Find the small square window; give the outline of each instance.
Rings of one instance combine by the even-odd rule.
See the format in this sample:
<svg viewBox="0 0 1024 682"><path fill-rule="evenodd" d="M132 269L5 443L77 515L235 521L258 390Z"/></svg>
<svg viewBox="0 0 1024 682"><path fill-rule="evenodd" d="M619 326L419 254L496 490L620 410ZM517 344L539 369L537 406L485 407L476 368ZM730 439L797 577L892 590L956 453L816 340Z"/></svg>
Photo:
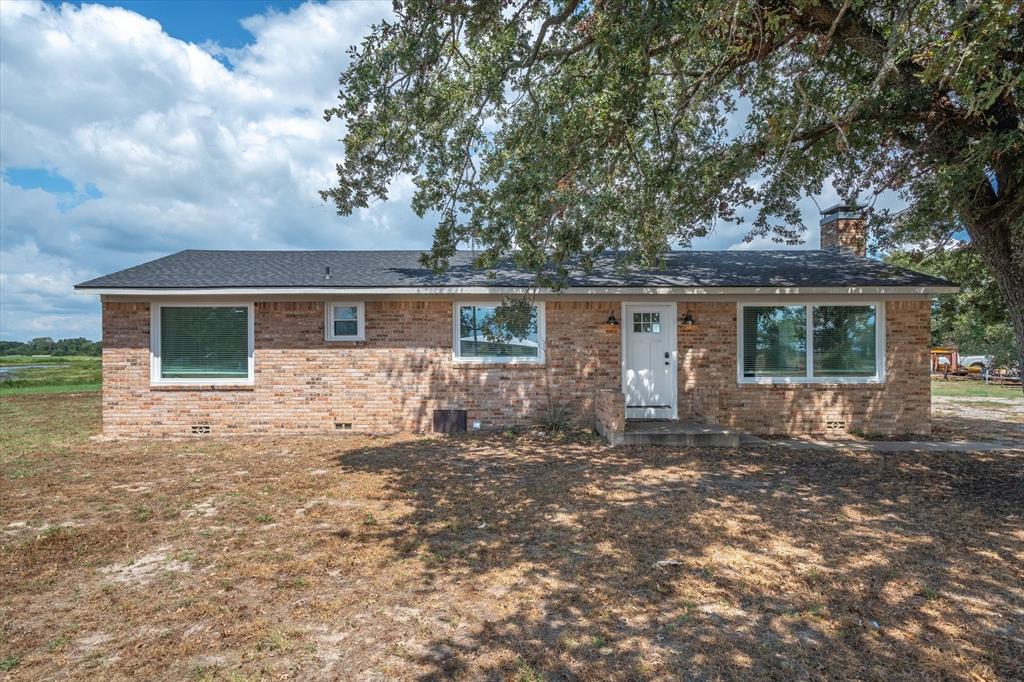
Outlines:
<svg viewBox="0 0 1024 682"><path fill-rule="evenodd" d="M363 303L332 303L327 305L327 322L326 327L328 340L361 340L364 336Z"/></svg>
<svg viewBox="0 0 1024 682"><path fill-rule="evenodd" d="M656 312L648 312L644 313L633 313L633 329L634 333L660 333L660 313Z"/></svg>

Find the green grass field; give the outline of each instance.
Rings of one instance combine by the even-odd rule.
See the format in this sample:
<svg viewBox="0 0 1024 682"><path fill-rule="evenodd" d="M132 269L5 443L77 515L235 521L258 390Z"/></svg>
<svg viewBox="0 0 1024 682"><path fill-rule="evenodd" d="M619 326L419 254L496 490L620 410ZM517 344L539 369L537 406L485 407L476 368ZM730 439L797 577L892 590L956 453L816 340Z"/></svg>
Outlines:
<svg viewBox="0 0 1024 682"><path fill-rule="evenodd" d="M62 384L37 386L7 387L4 383L0 383L0 397L8 396L32 395L62 393L97 392L103 387L101 383L97 382L96 383Z"/></svg>
<svg viewBox="0 0 1024 682"><path fill-rule="evenodd" d="M985 385L982 381L932 381L932 396L957 397L1000 398L1022 398L1022 390L1018 387Z"/></svg>
<svg viewBox="0 0 1024 682"><path fill-rule="evenodd" d="M98 361L101 356L65 356L43 355L2 355L0 358L0 367L12 365L33 364L66 364L79 362L85 360L93 360Z"/></svg>
<svg viewBox="0 0 1024 682"><path fill-rule="evenodd" d="M0 366L23 365L45 365L45 366L26 368L9 377L0 377L0 395L9 395L68 392L73 391L98 391L101 384L101 358L90 356L2 356L0 360Z"/></svg>

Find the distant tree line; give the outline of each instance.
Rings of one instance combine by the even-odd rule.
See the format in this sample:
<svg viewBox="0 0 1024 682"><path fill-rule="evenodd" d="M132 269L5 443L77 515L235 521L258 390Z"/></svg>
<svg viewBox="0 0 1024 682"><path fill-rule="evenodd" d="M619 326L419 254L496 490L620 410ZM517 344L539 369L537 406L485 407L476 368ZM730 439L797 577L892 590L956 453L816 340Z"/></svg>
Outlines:
<svg viewBox="0 0 1024 682"><path fill-rule="evenodd" d="M94 342L82 337L55 340L50 337L39 337L27 342L11 341L0 341L0 355L4 356L19 355L86 356L99 356L101 352L101 342Z"/></svg>
<svg viewBox="0 0 1024 682"><path fill-rule="evenodd" d="M962 355L992 355L996 366L1012 366L1020 356L1010 318L1010 312L1000 292L995 278L971 242L955 242L934 248L894 252L887 257L888 262L951 280L960 286L960 293L939 295L933 303L931 322L931 342L933 346L956 346Z"/></svg>

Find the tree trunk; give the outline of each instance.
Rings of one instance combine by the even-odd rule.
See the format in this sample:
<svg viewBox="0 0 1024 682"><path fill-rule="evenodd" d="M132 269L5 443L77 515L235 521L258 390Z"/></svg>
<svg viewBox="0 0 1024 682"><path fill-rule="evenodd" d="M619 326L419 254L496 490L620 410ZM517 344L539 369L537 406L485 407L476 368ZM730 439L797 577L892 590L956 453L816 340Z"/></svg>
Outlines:
<svg viewBox="0 0 1024 682"><path fill-rule="evenodd" d="M1024 285L1018 285L1015 291L1012 293L1003 287L1000 282L1000 287L1003 291L1008 303L1011 321L1013 325L1018 349L1018 375L1021 380L1021 384L1022 394L1024 394L1024 349L1024 314Z"/></svg>
<svg viewBox="0 0 1024 682"><path fill-rule="evenodd" d="M982 259L991 270L1008 308L1017 346L1018 372L1021 377L1021 389L1024 394L1024 253L1014 253L1015 248L1020 248L1024 241L1024 216L1003 213L1003 206L1013 206L1015 202L1003 196L995 203L995 207L981 213L968 214L965 218L967 230Z"/></svg>

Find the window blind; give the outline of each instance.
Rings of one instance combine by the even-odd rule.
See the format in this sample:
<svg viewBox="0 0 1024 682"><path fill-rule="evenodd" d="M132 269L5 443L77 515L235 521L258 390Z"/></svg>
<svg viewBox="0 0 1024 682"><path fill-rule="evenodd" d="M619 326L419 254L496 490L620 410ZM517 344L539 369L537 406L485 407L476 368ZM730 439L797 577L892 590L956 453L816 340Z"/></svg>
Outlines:
<svg viewBox="0 0 1024 682"><path fill-rule="evenodd" d="M162 378L248 378L248 309L244 307L183 307L161 306L160 311L160 369Z"/></svg>
<svg viewBox="0 0 1024 682"><path fill-rule="evenodd" d="M871 376L876 375L876 315L875 306L817 306L813 307L813 375L822 377Z"/></svg>
<svg viewBox="0 0 1024 682"><path fill-rule="evenodd" d="M806 309L804 305L794 306L747 306L743 308L743 377L801 377L806 375Z"/></svg>

